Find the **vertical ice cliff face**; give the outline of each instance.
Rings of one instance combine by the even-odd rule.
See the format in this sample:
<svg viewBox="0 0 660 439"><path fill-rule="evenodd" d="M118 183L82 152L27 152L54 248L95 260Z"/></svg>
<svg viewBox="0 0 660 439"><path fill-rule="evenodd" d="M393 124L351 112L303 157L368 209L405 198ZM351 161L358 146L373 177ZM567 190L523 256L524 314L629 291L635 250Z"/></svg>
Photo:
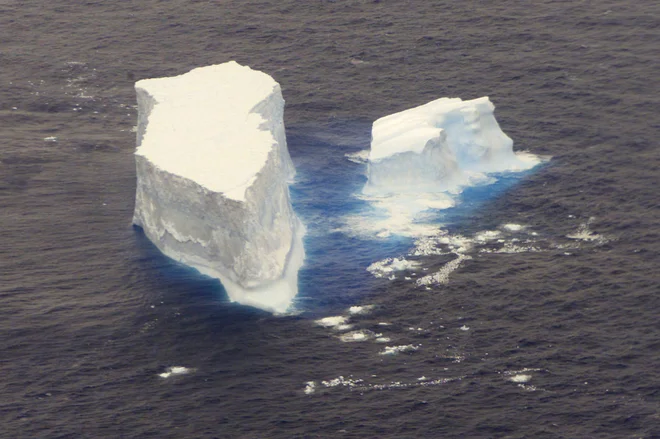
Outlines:
<svg viewBox="0 0 660 439"><path fill-rule="evenodd" d="M221 281L231 300L274 312L285 312L297 292L297 275L304 258L302 239L304 228L292 209L287 183L295 173L287 148L283 118L284 102L279 85L270 76L233 62L195 69L186 74L174 77L142 80L136 83L139 116L138 121L136 158L137 176L136 206L133 221L164 254Z"/></svg>
<svg viewBox="0 0 660 439"><path fill-rule="evenodd" d="M399 194L409 192L429 192L454 191L482 177L486 173L528 169L538 164L538 159L516 154L512 150L513 142L500 128L493 114L494 107L487 96L473 100L463 101L459 98L442 98L418 107L384 117L374 122L372 130L372 139L368 165L368 182L364 190L366 194L375 195Z"/></svg>

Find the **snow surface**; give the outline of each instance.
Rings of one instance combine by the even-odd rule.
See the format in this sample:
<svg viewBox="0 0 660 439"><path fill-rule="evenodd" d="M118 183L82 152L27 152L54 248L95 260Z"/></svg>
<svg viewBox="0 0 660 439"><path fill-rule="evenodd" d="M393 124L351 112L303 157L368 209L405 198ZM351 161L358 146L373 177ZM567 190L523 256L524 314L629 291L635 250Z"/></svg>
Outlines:
<svg viewBox="0 0 660 439"><path fill-rule="evenodd" d="M178 176L190 179L210 190L224 193L227 198L245 202L246 192L266 164L273 149L285 149L279 153L287 172L293 174L293 166L287 153L282 119L284 102L282 98L279 84L268 75L232 61L227 63L194 69L188 73L173 77L141 80L136 83L139 110L138 145L136 155L144 157L160 168Z"/></svg>
<svg viewBox="0 0 660 439"><path fill-rule="evenodd" d="M464 186L487 180L484 173L522 170L531 168L540 162L536 156L513 152L513 142L500 128L494 116L494 106L486 96L478 99L464 101L459 98L441 98L420 106L384 117L375 121L372 128L372 140L368 163L368 182L363 191L368 195L384 195L411 192L455 192Z"/></svg>
<svg viewBox="0 0 660 439"><path fill-rule="evenodd" d="M232 301L279 313L286 311L297 292L297 276L304 259L302 240L304 228L292 209L287 182L293 178L295 172L288 151L283 120L284 102L279 85L270 76L233 62L200 68L176 77L141 80L136 83L138 110L137 148L136 152L137 184L134 224L143 228L146 235L164 254L221 281Z"/></svg>

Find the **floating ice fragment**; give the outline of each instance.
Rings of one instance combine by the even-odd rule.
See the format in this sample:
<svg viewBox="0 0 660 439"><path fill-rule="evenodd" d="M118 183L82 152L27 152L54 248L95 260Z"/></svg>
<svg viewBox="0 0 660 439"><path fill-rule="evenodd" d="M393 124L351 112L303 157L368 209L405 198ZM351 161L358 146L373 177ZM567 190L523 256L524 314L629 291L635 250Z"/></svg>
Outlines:
<svg viewBox="0 0 660 439"><path fill-rule="evenodd" d="M511 381L517 383L525 383L529 381L532 377L531 375L523 374L519 374L513 376L508 379Z"/></svg>
<svg viewBox="0 0 660 439"><path fill-rule="evenodd" d="M484 231L480 232L475 235L474 240L483 243L493 240L497 239L501 234L501 232L497 231Z"/></svg>
<svg viewBox="0 0 660 439"><path fill-rule="evenodd" d="M323 327L338 328L346 325L348 318L344 316L332 316L330 317L326 317L315 321L315 323Z"/></svg>

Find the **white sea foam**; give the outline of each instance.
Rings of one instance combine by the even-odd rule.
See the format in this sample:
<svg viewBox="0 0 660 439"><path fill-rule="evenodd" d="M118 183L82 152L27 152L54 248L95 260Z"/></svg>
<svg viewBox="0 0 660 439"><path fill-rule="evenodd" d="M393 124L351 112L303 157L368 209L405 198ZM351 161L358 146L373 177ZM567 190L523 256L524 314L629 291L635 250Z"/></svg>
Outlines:
<svg viewBox="0 0 660 439"><path fill-rule="evenodd" d="M518 387L521 388L526 391L534 391L538 390L536 386L524 384L520 383L522 384L518 384Z"/></svg>
<svg viewBox="0 0 660 439"><path fill-rule="evenodd" d="M538 252L542 250L540 248L531 243L523 244L518 244L511 242L505 242L501 247L492 249L493 248L487 248L479 250L482 253L491 253L508 254L521 253Z"/></svg>
<svg viewBox="0 0 660 439"><path fill-rule="evenodd" d="M504 371L503 374L506 376L511 376L528 373L533 372L541 372L546 370L539 368L523 368L521 369Z"/></svg>
<svg viewBox="0 0 660 439"><path fill-rule="evenodd" d="M332 316L319 319L314 322L321 326L330 328L339 329L347 327L348 317L342 316Z"/></svg>
<svg viewBox="0 0 660 439"><path fill-rule="evenodd" d="M513 376L508 379L511 381L517 383L526 383L531 380L532 376L533 375L523 374L519 374Z"/></svg>
<svg viewBox="0 0 660 439"><path fill-rule="evenodd" d="M435 209L452 207L455 201L445 194L428 194L424 196L394 195L384 198L373 197L362 195L356 197L370 203L373 209L369 213L357 215L349 215L342 218L343 225L333 230L351 236L373 239L385 239L394 236L412 237L429 236L437 234L440 230L437 224L428 223L417 221L417 217L423 212L431 208Z"/></svg>
<svg viewBox="0 0 660 439"><path fill-rule="evenodd" d="M501 232L499 231L481 231L474 235L474 240L480 243L484 243L497 239L501 236Z"/></svg>
<svg viewBox="0 0 660 439"><path fill-rule="evenodd" d="M376 306L372 305L363 305L361 306L351 306L348 310L349 314L354 315L361 315L368 314Z"/></svg>
<svg viewBox="0 0 660 439"><path fill-rule="evenodd" d="M368 162L369 152L368 148L367 150L363 150L356 152L350 153L346 153L345 156L349 161L360 164L363 164Z"/></svg>
<svg viewBox="0 0 660 439"><path fill-rule="evenodd" d="M415 243L415 248L411 252L412 255L417 256L441 255L452 254L462 254L471 250L474 245L475 239L459 235L449 235L446 231L442 231L435 236L418 239ZM480 232L483 234L486 232Z"/></svg>
<svg viewBox="0 0 660 439"><path fill-rule="evenodd" d="M503 372L506 378L506 380L517 384L521 389L528 391L532 391L539 390L534 386L526 384L533 378L531 372L542 372L545 370L538 368L524 368L517 370L508 370Z"/></svg>
<svg viewBox="0 0 660 439"><path fill-rule="evenodd" d="M536 368L522 368L524 369L504 371L503 373L505 376L507 381L514 383L520 388L526 391L538 391L536 390L544 391L544 389L540 389L533 385L527 384L533 377L532 372L544 372L544 369Z"/></svg>
<svg viewBox="0 0 660 439"><path fill-rule="evenodd" d="M384 350L379 353L381 355L392 355L404 352L417 351L422 345L416 345L408 344L410 345L390 346L386 346Z"/></svg>
<svg viewBox="0 0 660 439"><path fill-rule="evenodd" d="M356 330L354 331L347 332L339 336L339 339L344 342L362 342L367 341L372 339L376 339L382 335L368 330Z"/></svg>
<svg viewBox="0 0 660 439"><path fill-rule="evenodd" d="M598 244L602 244L608 242L608 240L605 236L592 232L589 227L590 225L596 218L592 217L586 222L580 225L577 231L566 236L568 238L581 241L592 242Z"/></svg>
<svg viewBox="0 0 660 439"><path fill-rule="evenodd" d="M501 227L506 230L513 232L517 232L523 230L526 226L518 224L510 223L506 223L508 224L503 224Z"/></svg>
<svg viewBox="0 0 660 439"><path fill-rule="evenodd" d="M308 383L307 381L304 391L305 394L309 395L314 393L316 389L316 383L313 381L309 381Z"/></svg>
<svg viewBox="0 0 660 439"><path fill-rule="evenodd" d="M451 360L453 364L454 363L460 363L464 361L466 357L464 354L456 353L457 354L448 355L446 358Z"/></svg>
<svg viewBox="0 0 660 439"><path fill-rule="evenodd" d="M359 385L364 382L362 379L354 379L351 377L345 378L343 375L328 381L321 381L321 384L326 387L335 387L339 386L350 387L354 387Z"/></svg>
<svg viewBox="0 0 660 439"><path fill-rule="evenodd" d="M187 374L193 372L193 369L188 368L181 366L172 366L174 367L170 367L164 372L159 374L159 377L164 378L168 378L174 376Z"/></svg>
<svg viewBox="0 0 660 439"><path fill-rule="evenodd" d="M405 389L419 387L429 387L441 385L459 381L465 378L465 376L460 376L443 378L431 379L424 376L419 378L415 382L393 381L388 383L376 384L368 383L366 380L349 377L340 376L326 381L321 381L321 386L331 389L334 388L346 388L351 391L358 391L362 392L376 390ZM306 382L304 393L313 395L318 387L315 381Z"/></svg>
<svg viewBox="0 0 660 439"><path fill-rule="evenodd" d="M449 279L449 275L457 269L464 262L462 261L473 259L470 255L458 254L458 257L444 265L440 270L432 274L424 276L416 281L417 286L426 286L433 285L446 284Z"/></svg>
<svg viewBox="0 0 660 439"><path fill-rule="evenodd" d="M387 258L383 260L372 263L367 269L374 277L379 278L385 277L389 278L396 272L407 270L412 270L418 268L421 264L416 261L409 261L402 257L398 258Z"/></svg>

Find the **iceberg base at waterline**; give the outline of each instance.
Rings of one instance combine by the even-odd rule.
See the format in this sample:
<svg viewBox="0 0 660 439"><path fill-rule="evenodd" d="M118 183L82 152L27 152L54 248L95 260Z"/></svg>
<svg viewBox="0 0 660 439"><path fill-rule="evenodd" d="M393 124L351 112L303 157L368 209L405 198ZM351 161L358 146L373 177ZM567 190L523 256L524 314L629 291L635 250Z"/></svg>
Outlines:
<svg viewBox="0 0 660 439"><path fill-rule="evenodd" d="M279 85L270 76L233 62L195 69L177 77L149 79L136 82L138 119L136 160L137 178L136 200L133 221L164 254L205 274L220 280L232 301L277 313L286 312L298 290L298 272L304 261L303 236L306 230L292 208L288 185L295 172L287 147L283 118L284 102Z"/></svg>

